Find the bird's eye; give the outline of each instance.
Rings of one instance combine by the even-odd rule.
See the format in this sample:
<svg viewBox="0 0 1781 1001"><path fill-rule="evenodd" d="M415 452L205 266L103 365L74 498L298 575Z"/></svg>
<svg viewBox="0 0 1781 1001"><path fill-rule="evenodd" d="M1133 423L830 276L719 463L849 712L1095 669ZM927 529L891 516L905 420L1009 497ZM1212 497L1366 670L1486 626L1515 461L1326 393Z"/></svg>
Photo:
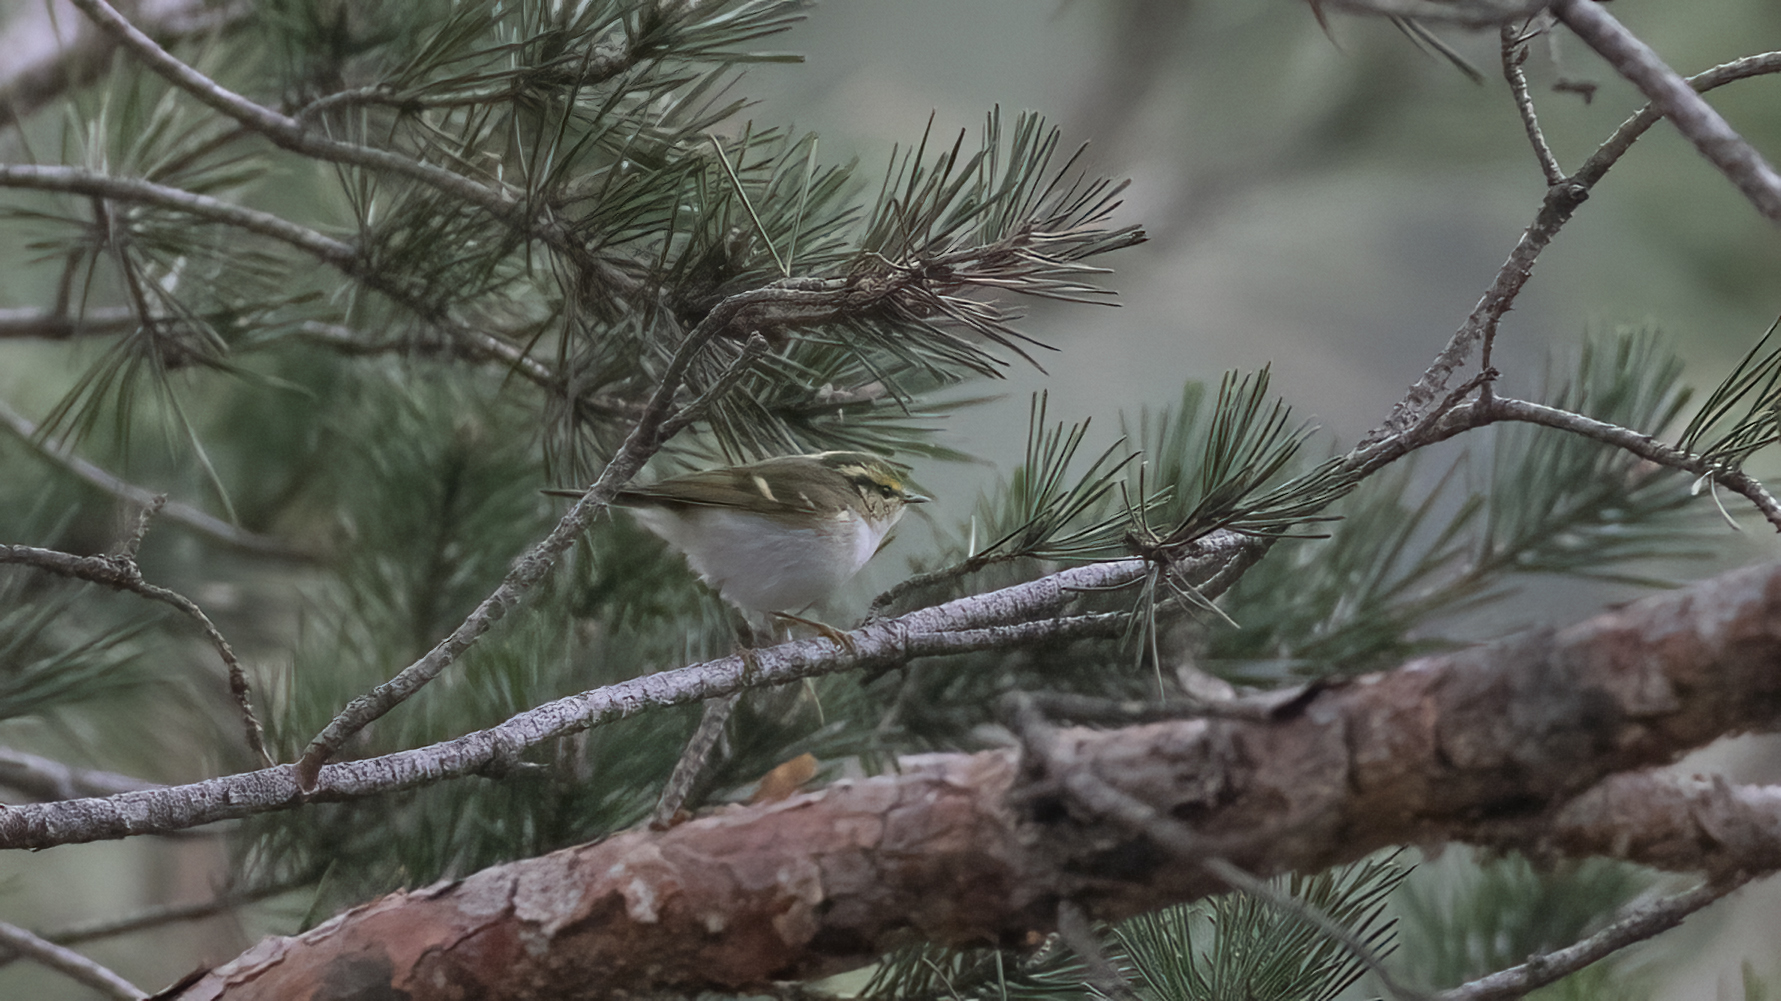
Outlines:
<svg viewBox="0 0 1781 1001"><path fill-rule="evenodd" d="M886 498L891 498L897 494L897 489L890 485L879 483L877 487L882 496Z"/></svg>

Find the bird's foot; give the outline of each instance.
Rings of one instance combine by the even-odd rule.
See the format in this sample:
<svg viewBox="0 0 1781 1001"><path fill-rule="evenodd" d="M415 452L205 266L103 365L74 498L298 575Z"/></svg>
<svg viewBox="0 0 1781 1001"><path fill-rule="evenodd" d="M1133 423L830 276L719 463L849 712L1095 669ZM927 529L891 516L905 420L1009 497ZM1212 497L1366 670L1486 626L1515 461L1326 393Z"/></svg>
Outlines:
<svg viewBox="0 0 1781 1001"><path fill-rule="evenodd" d="M774 612L774 617L806 626L831 641L851 655L858 652L857 645L847 633L818 621L783 612Z"/></svg>

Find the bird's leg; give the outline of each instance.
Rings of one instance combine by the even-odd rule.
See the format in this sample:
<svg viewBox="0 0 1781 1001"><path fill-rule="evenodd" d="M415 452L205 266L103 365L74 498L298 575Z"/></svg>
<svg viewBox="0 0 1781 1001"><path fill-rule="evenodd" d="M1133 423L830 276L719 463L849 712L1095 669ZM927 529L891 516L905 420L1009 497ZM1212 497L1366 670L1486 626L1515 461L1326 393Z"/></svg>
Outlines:
<svg viewBox="0 0 1781 1001"><path fill-rule="evenodd" d="M848 634L818 621L783 612L772 613L775 618L800 624L810 628L831 641L851 655L858 652L856 644Z"/></svg>

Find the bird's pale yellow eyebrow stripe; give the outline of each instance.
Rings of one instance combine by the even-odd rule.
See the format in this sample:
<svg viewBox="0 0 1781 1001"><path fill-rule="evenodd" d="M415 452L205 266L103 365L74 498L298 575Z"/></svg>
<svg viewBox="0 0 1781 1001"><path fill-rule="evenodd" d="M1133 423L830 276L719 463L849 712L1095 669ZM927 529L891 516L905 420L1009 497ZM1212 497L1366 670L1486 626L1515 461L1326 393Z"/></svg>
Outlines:
<svg viewBox="0 0 1781 1001"><path fill-rule="evenodd" d="M762 496L767 500L771 502L778 502L765 478L760 475L756 474L752 476L752 481Z"/></svg>

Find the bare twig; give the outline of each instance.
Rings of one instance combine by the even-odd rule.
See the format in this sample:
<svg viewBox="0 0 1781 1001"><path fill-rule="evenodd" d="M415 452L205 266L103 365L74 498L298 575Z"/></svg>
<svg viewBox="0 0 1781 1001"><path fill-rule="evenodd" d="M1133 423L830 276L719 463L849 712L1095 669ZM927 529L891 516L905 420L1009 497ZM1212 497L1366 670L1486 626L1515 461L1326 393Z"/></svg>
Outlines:
<svg viewBox="0 0 1781 1001"><path fill-rule="evenodd" d="M139 179L115 177L77 168L51 165L11 164L0 165L0 187L60 192L155 205L211 221L218 222L284 242L335 266L354 269L358 258L357 248L272 214L239 206L213 197Z"/></svg>
<svg viewBox="0 0 1781 1001"><path fill-rule="evenodd" d="M148 995L117 974L79 953L48 941L22 928L0 920L0 944L22 956L64 975L109 997L132 1001L140 1001Z"/></svg>
<svg viewBox="0 0 1781 1001"><path fill-rule="evenodd" d="M1685 918L1750 882L1758 873L1737 873L1726 879L1707 882L1688 891L1631 909L1627 915L1603 930L1566 948L1529 958L1528 962L1435 994L1429 1001L1510 1001L1571 974L1629 946L1680 925Z"/></svg>
<svg viewBox="0 0 1781 1001"><path fill-rule="evenodd" d="M1648 435L1566 411L1526 401L1497 397L1457 409L1452 416L1455 423L1476 425L1507 420L1537 424L1565 431L1615 446L1657 464L1705 477L1749 499L1777 530L1781 532L1781 503L1758 481L1740 469L1727 467L1666 444Z"/></svg>
<svg viewBox="0 0 1781 1001"><path fill-rule="evenodd" d="M1696 90L1594 0L1555 0L1551 8L1557 17L1645 94L1707 160L1725 175L1766 218L1781 225L1781 175L1698 94Z"/></svg>
<svg viewBox="0 0 1781 1001"><path fill-rule="evenodd" d="M701 419L714 403L735 388L742 378L769 349L768 341L757 331L749 336L738 356L704 392L681 408L662 425L663 439L671 438L680 431Z"/></svg>
<svg viewBox="0 0 1781 1001"><path fill-rule="evenodd" d="M977 553L952 565L913 575L898 582L875 597L870 604L867 613L869 617L880 617L905 596L942 584L954 582L994 565L1019 559L1019 555L988 551Z"/></svg>
<svg viewBox="0 0 1781 1001"><path fill-rule="evenodd" d="M1548 188L1535 218L1499 270L1489 289L1417 382L1395 406L1384 423L1363 439L1363 446L1391 437L1416 423L1424 410L1444 392L1453 374L1481 341L1494 337L1497 324L1508 311L1530 276L1536 259L1607 172L1649 127L1663 116L1654 103L1622 124L1570 178ZM1781 53L1765 53L1715 67L1686 81L1702 92L1739 79L1781 71Z"/></svg>
<svg viewBox="0 0 1781 1001"><path fill-rule="evenodd" d="M1577 171L1575 177L1584 183L1593 185L1613 164L1629 150L1633 142L1663 118L1663 111L1654 102L1641 109L1620 126L1585 162ZM1725 84L1757 76L1781 72L1781 52L1768 52L1745 57L1717 66L1688 78L1687 83L1698 92L1707 92Z"/></svg>
<svg viewBox="0 0 1781 1001"><path fill-rule="evenodd" d="M1084 909L1073 901L1065 900L1058 904L1057 926L1059 938L1082 960L1087 972L1087 982L1099 996L1136 1001L1138 996L1125 976L1108 958Z"/></svg>
<svg viewBox="0 0 1781 1001"><path fill-rule="evenodd" d="M1522 67L1528 56L1527 41L1522 32L1512 23L1504 23L1500 29L1502 66L1530 143L1548 186L1560 184L1566 178L1540 128L1534 105Z"/></svg>
<svg viewBox="0 0 1781 1001"><path fill-rule="evenodd" d="M242 713L244 733L249 747L266 767L274 764L265 747L262 728L253 710L250 689L245 673L227 641L209 618L197 604L179 593L146 581L132 555L124 554L82 557L59 551L28 546L0 544L0 564L22 565L132 593L170 605L196 622L227 668L231 693Z"/></svg>
<svg viewBox="0 0 1781 1001"><path fill-rule="evenodd" d="M205 919L234 910L242 905L281 895L313 883L313 878L302 878L245 890L232 890L220 893L207 900L150 907L125 915L77 923L39 932L39 937L60 945L68 945L118 936L171 924ZM0 956L0 965L13 961L16 957Z"/></svg>

